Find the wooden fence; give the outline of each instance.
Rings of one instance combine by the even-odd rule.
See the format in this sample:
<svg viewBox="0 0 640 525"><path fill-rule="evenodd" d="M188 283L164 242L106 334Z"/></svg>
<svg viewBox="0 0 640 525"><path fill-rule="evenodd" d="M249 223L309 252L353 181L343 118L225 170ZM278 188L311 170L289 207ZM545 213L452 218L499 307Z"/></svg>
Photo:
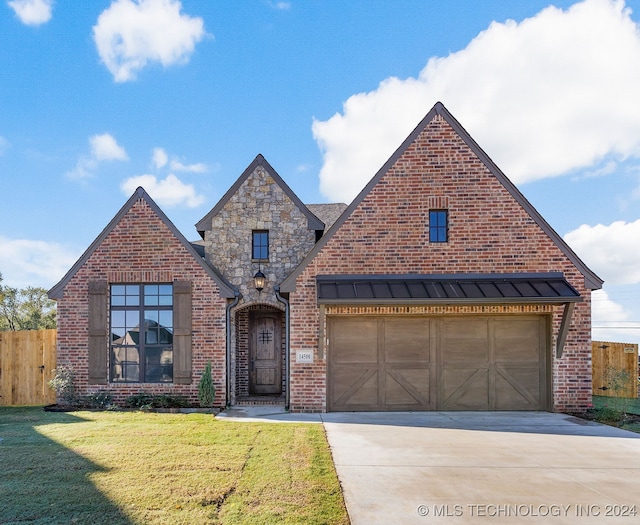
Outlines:
<svg viewBox="0 0 640 525"><path fill-rule="evenodd" d="M56 366L56 329L35 331L0 332L0 405L32 405L51 404L56 402L55 393L48 385L48 381L53 377L52 371Z"/></svg>
<svg viewBox="0 0 640 525"><path fill-rule="evenodd" d="M592 395L615 397L638 398L638 344L592 341Z"/></svg>

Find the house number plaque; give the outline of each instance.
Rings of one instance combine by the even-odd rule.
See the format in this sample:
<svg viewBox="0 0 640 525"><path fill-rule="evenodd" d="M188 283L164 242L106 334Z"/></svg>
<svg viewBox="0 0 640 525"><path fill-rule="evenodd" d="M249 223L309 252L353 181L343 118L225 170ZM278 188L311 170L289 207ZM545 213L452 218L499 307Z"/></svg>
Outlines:
<svg viewBox="0 0 640 525"><path fill-rule="evenodd" d="M296 362L299 363L313 363L313 352L311 351L297 351L296 354Z"/></svg>

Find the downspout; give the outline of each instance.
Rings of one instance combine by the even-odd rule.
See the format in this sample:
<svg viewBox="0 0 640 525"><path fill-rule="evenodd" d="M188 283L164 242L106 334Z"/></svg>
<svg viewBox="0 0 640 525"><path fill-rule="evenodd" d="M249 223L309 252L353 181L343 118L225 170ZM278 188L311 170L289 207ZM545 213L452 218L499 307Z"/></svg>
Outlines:
<svg viewBox="0 0 640 525"><path fill-rule="evenodd" d="M285 410L288 411L290 406L290 308L289 301L280 295L280 286L275 286L275 293L277 300L285 305L285 374L286 378L285 397Z"/></svg>
<svg viewBox="0 0 640 525"><path fill-rule="evenodd" d="M231 311L239 302L243 295L238 291L234 291L234 298L233 302L227 304L226 309L226 408L230 408L230 391L231 369L230 365L231 351Z"/></svg>

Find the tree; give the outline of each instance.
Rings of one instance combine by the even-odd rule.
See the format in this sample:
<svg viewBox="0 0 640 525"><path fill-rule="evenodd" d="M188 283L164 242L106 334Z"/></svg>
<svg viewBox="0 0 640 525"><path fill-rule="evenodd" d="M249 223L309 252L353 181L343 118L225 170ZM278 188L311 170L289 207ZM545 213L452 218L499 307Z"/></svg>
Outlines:
<svg viewBox="0 0 640 525"><path fill-rule="evenodd" d="M56 328L56 303L48 298L46 289L38 287L28 287L20 289L2 285L2 276L0 272L0 331L33 330Z"/></svg>

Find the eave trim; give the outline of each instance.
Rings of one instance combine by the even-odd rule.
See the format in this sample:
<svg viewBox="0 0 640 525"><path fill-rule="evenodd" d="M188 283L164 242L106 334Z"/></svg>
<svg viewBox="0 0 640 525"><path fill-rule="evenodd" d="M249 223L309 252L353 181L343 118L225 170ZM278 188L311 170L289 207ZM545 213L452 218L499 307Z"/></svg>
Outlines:
<svg viewBox="0 0 640 525"><path fill-rule="evenodd" d="M48 297L55 300L62 298L64 289L69 282L88 260L95 251L138 200L144 200L165 225L217 285L221 296L225 298L234 298L235 290L233 286L225 280L219 272L205 261L191 244L179 231L142 187L138 187L134 193L104 229L60 281L49 290Z"/></svg>
<svg viewBox="0 0 640 525"><path fill-rule="evenodd" d="M258 154L241 175L218 202L195 226L199 234L204 238L204 232L211 228L212 219L220 212L225 205L237 192L250 175L255 171L258 166L262 166L269 175L273 178L276 183L302 213L306 216L308 229L316 231L325 229L325 224L314 214L305 205L261 154Z"/></svg>
<svg viewBox="0 0 640 525"><path fill-rule="evenodd" d="M426 128L436 115L440 115L454 130L463 141L488 169L549 237L560 250L574 265L584 277L584 284L585 288L592 290L601 288L604 281L590 269L586 265L560 236L546 221L461 125L449 112L441 102L437 102L395 152L385 163L347 208L341 216L331 227L302 261L280 285L282 292L290 293L295 291L297 279L308 265L376 185L379 181Z"/></svg>

